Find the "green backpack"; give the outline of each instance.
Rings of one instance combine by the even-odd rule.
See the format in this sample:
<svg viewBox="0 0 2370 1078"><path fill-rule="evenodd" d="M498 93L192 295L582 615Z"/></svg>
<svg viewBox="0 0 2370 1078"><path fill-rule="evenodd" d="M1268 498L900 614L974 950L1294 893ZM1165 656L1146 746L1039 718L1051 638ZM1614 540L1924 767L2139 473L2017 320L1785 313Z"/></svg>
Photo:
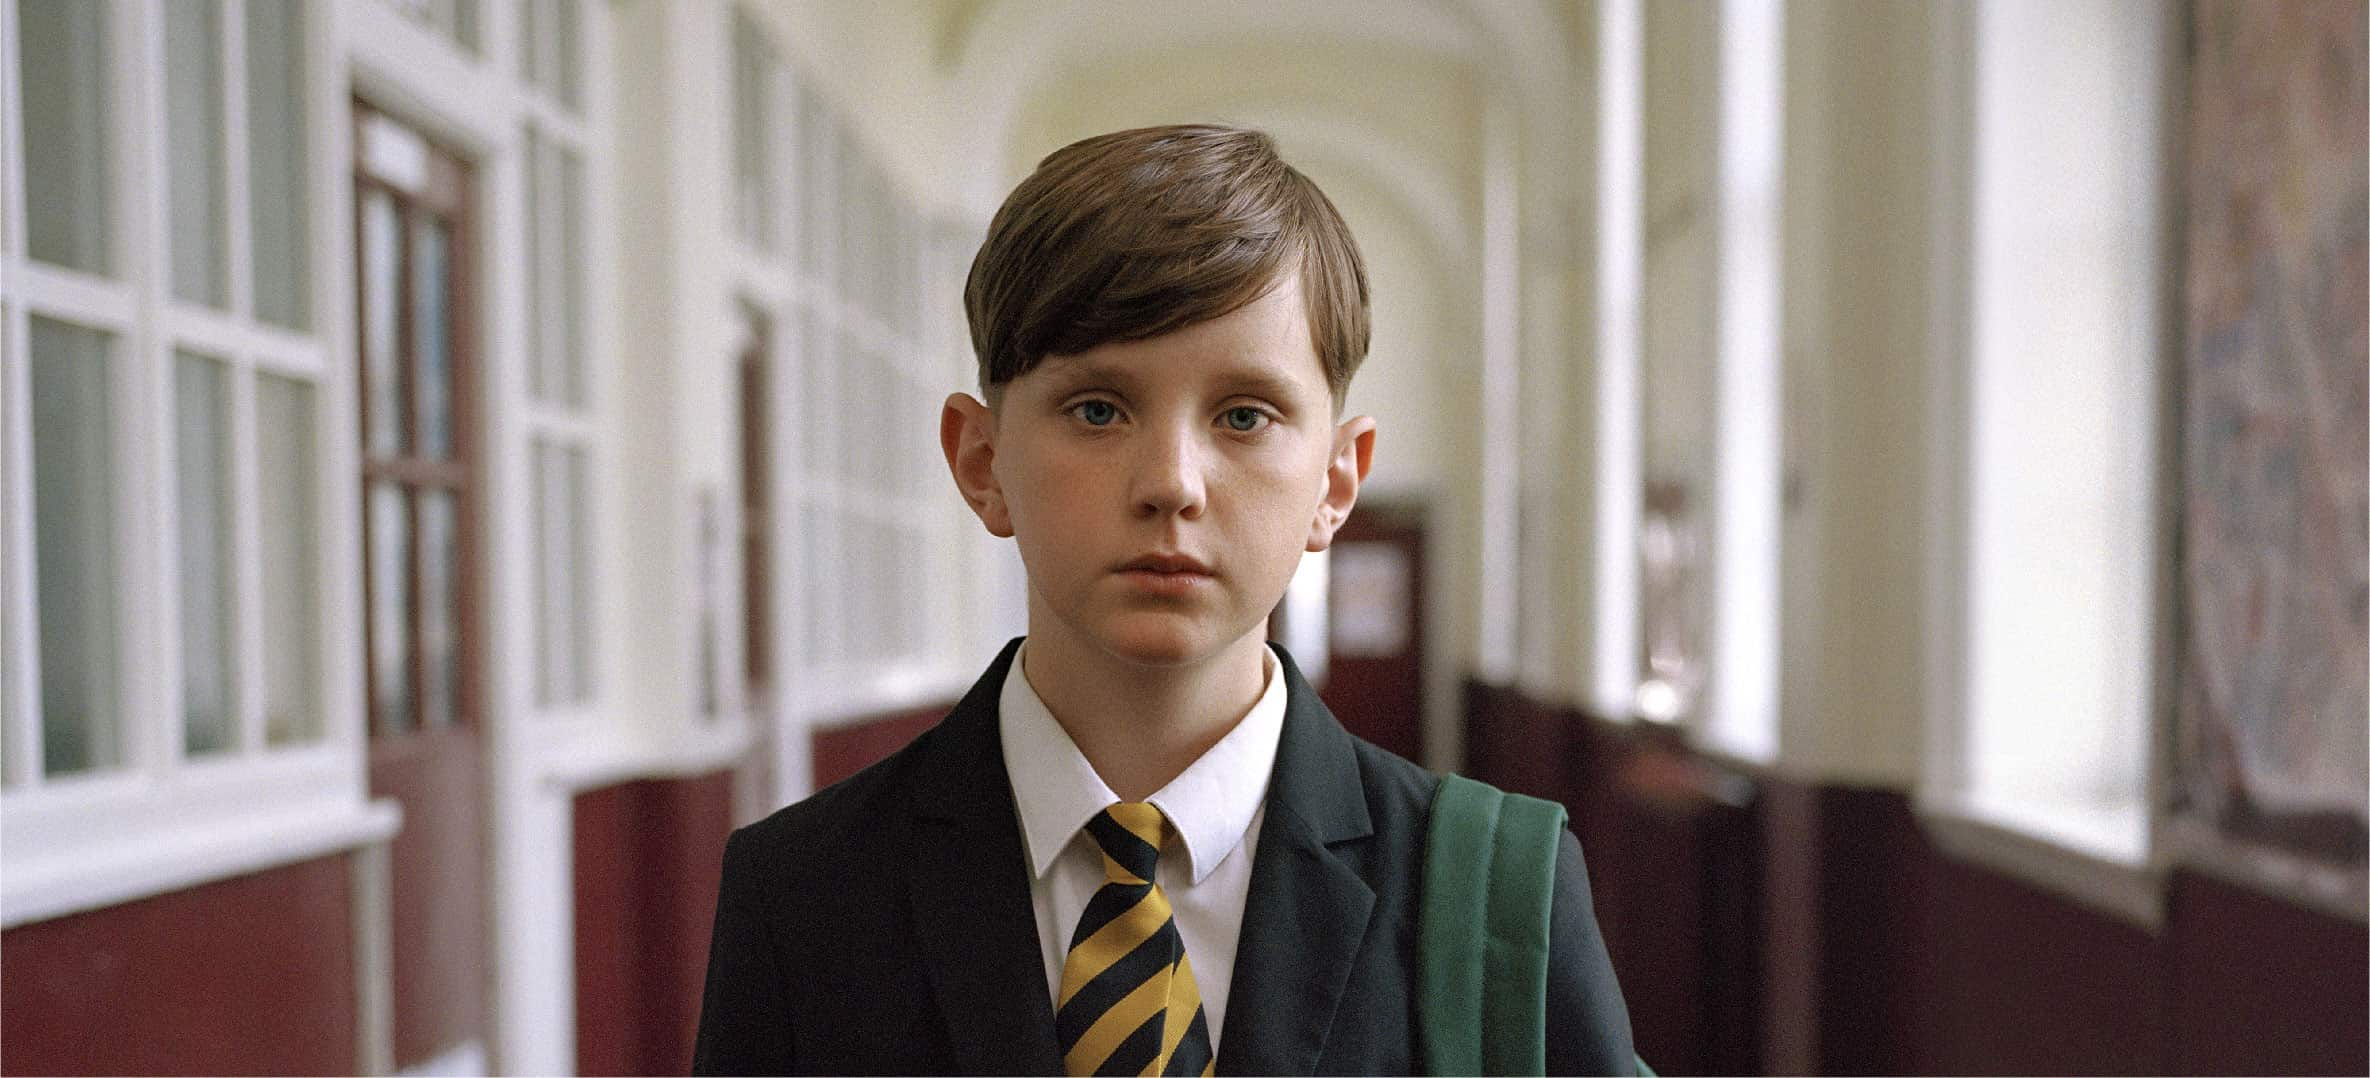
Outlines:
<svg viewBox="0 0 2370 1078"><path fill-rule="evenodd" d="M1544 1073L1549 932L1558 848L1567 817L1561 804L1504 791L1454 774L1441 778L1430 812L1418 933L1419 1020L1426 1072L1436 1075L1536 1075ZM1637 1074L1654 1075L1641 1058L1636 1060Z"/></svg>

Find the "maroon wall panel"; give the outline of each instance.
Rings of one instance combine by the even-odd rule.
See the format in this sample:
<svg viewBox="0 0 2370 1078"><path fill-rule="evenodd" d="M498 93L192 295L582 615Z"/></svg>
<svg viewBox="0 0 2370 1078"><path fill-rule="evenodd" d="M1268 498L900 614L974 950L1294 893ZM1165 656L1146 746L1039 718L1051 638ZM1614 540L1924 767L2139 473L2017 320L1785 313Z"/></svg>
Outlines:
<svg viewBox="0 0 2370 1078"><path fill-rule="evenodd" d="M902 748L915 737L932 727L952 709L952 702L942 705L876 716L815 731L812 737L812 758L815 788L820 789L845 779Z"/></svg>
<svg viewBox="0 0 2370 1078"><path fill-rule="evenodd" d="M724 841L731 827L732 771L683 778L635 781L580 794L574 804L575 899L578 1072L589 1075L687 1073L695 1035Z"/></svg>
<svg viewBox="0 0 2370 1078"><path fill-rule="evenodd" d="M1817 785L1808 788L1818 807L1813 829L1795 837L1774 833L1770 841L1817 846L1817 890L1811 897L1819 926L1818 983L1833 988L1817 995L1818 1055L1811 1072L1835 1074L1898 1074L1910 1065L1921 980L1932 952L1927 879L1932 855L1907 794L1897 790Z"/></svg>
<svg viewBox="0 0 2370 1078"><path fill-rule="evenodd" d="M1567 768L1569 724L1560 712L1536 705L1512 689L1469 680L1463 686L1468 729L1462 773L1513 792L1561 801L1569 795Z"/></svg>
<svg viewBox="0 0 2370 1078"><path fill-rule="evenodd" d="M2168 914L2172 999L2172 1072L2192 1074L2370 1074L2370 944L2363 923L2324 915L2205 875L2178 871L2173 877Z"/></svg>
<svg viewBox="0 0 2370 1078"><path fill-rule="evenodd" d="M0 1070L10 1074L348 1074L356 1072L357 1002L350 867L345 856L331 856L103 909L24 925L0 934Z"/></svg>
<svg viewBox="0 0 2370 1078"><path fill-rule="evenodd" d="M639 801L633 783L580 793L573 800L573 886L575 950L577 1068L580 1075L632 1074L644 1053L635 990L639 977L640 954L636 946L638 906L635 885L643 870L635 838Z"/></svg>
<svg viewBox="0 0 2370 1078"><path fill-rule="evenodd" d="M1507 688L1467 682L1467 774L1534 794L1559 788L1588 853L1599 918L1625 991L1640 1052L1663 1073L2370 1073L2370 942L2363 923L2187 871L2171 873L2164 926L2153 931L1933 846L1904 790L1809 783L1730 769L1690 751L1669 731L1544 709Z"/></svg>

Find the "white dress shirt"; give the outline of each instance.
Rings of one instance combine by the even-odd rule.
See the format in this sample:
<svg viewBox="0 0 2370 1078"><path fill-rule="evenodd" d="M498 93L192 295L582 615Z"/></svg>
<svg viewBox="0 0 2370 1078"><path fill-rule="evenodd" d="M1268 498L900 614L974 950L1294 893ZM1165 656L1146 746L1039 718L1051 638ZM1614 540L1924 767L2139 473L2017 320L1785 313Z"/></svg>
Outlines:
<svg viewBox="0 0 2370 1078"><path fill-rule="evenodd" d="M1264 647L1266 688L1247 714L1218 743L1147 800L1161 809L1180 838L1162 849L1155 881L1169 899L1203 1005L1213 1059L1220 1043L1248 886L1288 697L1273 650ZM1050 999L1058 1006L1062 970L1072 933L1087 903L1104 882L1103 857L1083 828L1098 812L1119 801L1029 685L1020 654L1016 654L1000 691L999 724L1003 758L1013 786L1031 872L1031 893Z"/></svg>

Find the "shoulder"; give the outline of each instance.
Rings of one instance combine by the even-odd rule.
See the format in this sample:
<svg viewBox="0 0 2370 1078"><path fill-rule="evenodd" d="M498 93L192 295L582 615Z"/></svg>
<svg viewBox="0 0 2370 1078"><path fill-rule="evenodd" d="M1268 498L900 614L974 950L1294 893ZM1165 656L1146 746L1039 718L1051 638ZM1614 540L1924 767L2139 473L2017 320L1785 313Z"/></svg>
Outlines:
<svg viewBox="0 0 2370 1078"><path fill-rule="evenodd" d="M1426 822L1440 777L1411 761L1352 734L1349 738L1358 768L1360 784L1377 834L1402 834L1419 835Z"/></svg>
<svg viewBox="0 0 2370 1078"><path fill-rule="evenodd" d="M856 866L893 855L882 850L892 837L891 828L905 818L913 793L913 774L918 760L933 749L934 727L894 754L849 777L733 832L727 842L725 874L762 877L777 885L795 882L800 877L832 878Z"/></svg>

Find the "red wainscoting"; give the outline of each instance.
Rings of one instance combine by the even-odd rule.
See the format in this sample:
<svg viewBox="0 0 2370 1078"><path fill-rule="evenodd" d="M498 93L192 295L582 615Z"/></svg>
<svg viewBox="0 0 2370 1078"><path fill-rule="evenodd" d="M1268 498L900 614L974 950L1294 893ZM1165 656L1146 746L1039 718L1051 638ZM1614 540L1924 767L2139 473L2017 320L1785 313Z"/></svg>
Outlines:
<svg viewBox="0 0 2370 1078"><path fill-rule="evenodd" d="M688 1073L696 1031L724 844L732 822L732 771L680 778L640 780L581 793L574 799L574 870L578 1072L587 1075L655 1075Z"/></svg>
<svg viewBox="0 0 2370 1078"><path fill-rule="evenodd" d="M19 926L0 936L0 1072L15 1074L349 1074L357 1072L357 997L350 861L343 855L326 857L107 908Z"/></svg>
<svg viewBox="0 0 2370 1078"><path fill-rule="evenodd" d="M2172 1044L2172 1074L2284 1073L2289 1074L2369 1074L2370 1003L2365 986L2365 954L2370 952L2370 936L2362 923L2328 917L2206 875L2180 872L2172 879L2169 899L2168 969L2173 992L2169 1025Z"/></svg>
<svg viewBox="0 0 2370 1078"><path fill-rule="evenodd" d="M2370 1072L2370 934L2360 920L2330 916L2255 889L2183 869L2168 876L2164 923L2152 931L1990 868L1952 858L1929 841L1903 791L1804 783L1723 767L1658 732L1541 706L1504 687L1467 685L1469 774L1531 793L1556 780L1588 855L1598 912L1629 1003L1639 1051L1663 1073L1816 1073L2357 1074Z"/></svg>

